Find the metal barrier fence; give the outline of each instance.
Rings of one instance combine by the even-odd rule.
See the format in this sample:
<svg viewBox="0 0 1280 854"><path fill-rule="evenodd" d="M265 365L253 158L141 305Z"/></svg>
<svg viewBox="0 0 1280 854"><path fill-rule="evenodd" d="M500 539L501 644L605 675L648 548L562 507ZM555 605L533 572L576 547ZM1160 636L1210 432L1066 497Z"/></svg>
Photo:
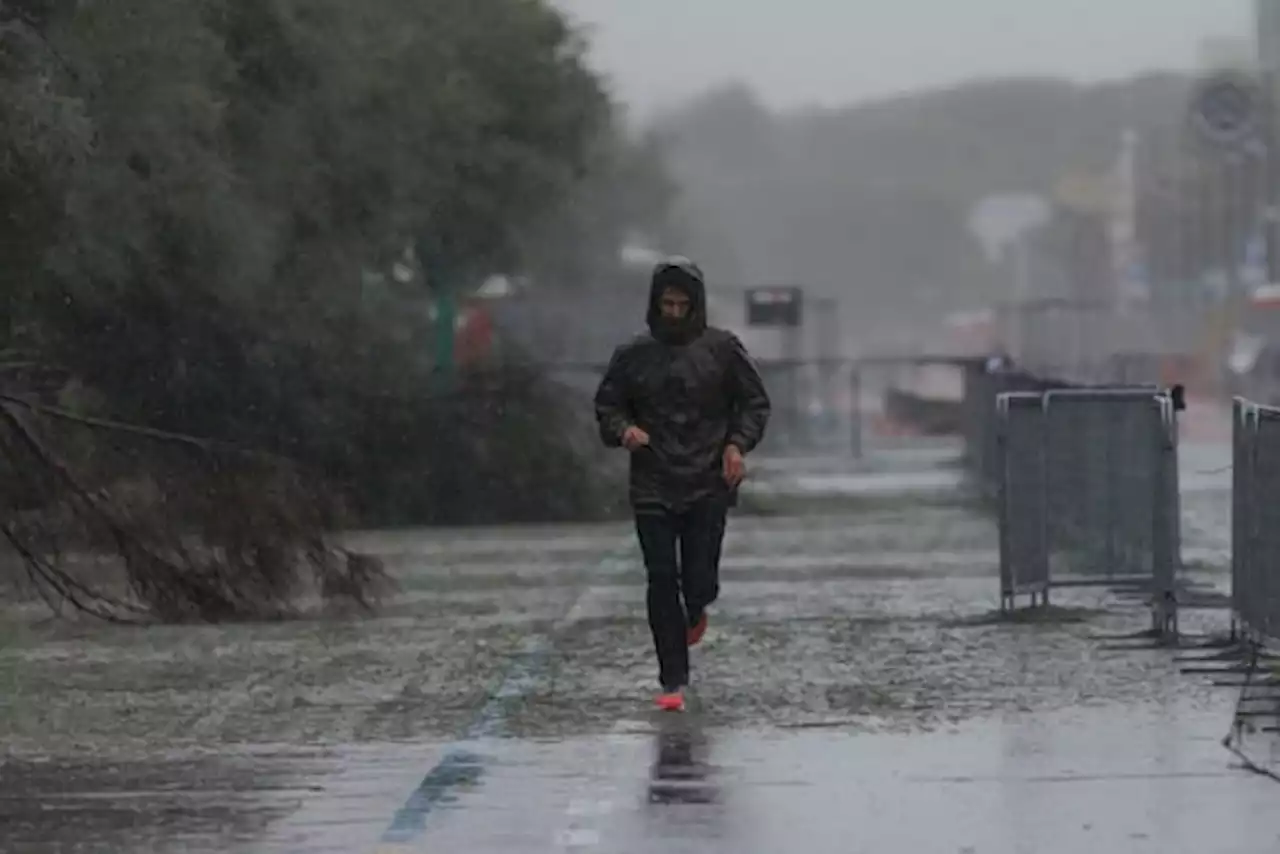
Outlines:
<svg viewBox="0 0 1280 854"><path fill-rule="evenodd" d="M997 401L1002 394L1018 392L1043 392L1053 388L1065 387L1066 384L1045 379L1017 370L989 367L984 360L974 360L965 364L964 375L962 428L965 448L966 463L980 490L989 497L994 497L998 492L1003 475L999 447L1000 424Z"/></svg>
<svg viewBox="0 0 1280 854"><path fill-rule="evenodd" d="M1280 501L1276 500L1280 487L1280 408L1262 405L1237 397L1233 403L1232 566L1232 608L1235 627L1246 640L1259 644L1280 639L1280 579L1273 569L1280 558Z"/></svg>
<svg viewBox="0 0 1280 854"><path fill-rule="evenodd" d="M998 422L998 502L1002 609L1012 609L1021 594L1045 604L1053 587L1103 586L1138 590L1149 595L1154 633L1163 638L1177 633L1176 583L1180 564L1180 505L1177 470L1177 395L1154 387L1062 389L999 394L995 408Z"/></svg>

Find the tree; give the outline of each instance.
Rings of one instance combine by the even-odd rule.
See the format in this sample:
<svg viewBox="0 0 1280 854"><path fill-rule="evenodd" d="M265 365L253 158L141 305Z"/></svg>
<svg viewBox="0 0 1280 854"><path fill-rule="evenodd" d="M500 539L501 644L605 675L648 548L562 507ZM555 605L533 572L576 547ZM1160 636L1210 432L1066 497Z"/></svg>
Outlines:
<svg viewBox="0 0 1280 854"><path fill-rule="evenodd" d="M0 207L16 236L0 245L4 294L40 359L65 368L83 391L62 401L79 415L108 414L135 424L276 453L326 477L353 497L365 521L458 521L576 515L599 509L588 468L569 440L563 393L542 378L498 366L465 380L448 399L431 394L431 287L469 287L491 272L532 269L552 258L577 275L617 247L617 235L636 221L659 222L666 197L654 153L617 132L613 108L582 59L583 43L558 12L540 0L371 0L358 4L326 0L99 0L44 4L5 24L0 62ZM364 274L402 256L407 246L419 250L428 280L366 300ZM470 502L456 501L460 476Z"/></svg>

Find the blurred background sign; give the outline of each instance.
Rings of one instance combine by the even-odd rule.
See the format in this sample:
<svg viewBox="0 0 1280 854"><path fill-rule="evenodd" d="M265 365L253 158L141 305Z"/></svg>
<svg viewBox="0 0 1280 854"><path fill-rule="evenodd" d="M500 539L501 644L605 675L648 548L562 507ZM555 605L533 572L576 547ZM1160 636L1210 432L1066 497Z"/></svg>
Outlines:
<svg viewBox="0 0 1280 854"><path fill-rule="evenodd" d="M1231 147L1240 145L1260 130L1261 102L1258 86L1251 76L1235 71L1219 71L1204 78L1195 89L1191 103L1191 117L1193 126L1202 138L1215 145Z"/></svg>
<svg viewBox="0 0 1280 854"><path fill-rule="evenodd" d="M803 289L795 286L750 287L746 293L747 324L751 326L778 327L798 327L802 325L803 313Z"/></svg>

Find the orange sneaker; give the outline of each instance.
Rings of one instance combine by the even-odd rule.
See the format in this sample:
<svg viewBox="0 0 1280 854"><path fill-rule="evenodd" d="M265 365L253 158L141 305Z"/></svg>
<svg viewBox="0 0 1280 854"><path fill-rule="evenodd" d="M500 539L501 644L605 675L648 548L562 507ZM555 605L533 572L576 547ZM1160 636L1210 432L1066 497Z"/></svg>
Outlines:
<svg viewBox="0 0 1280 854"><path fill-rule="evenodd" d="M683 693L679 688L677 690L660 694L657 698L656 702L659 709L663 711L680 712L685 711L685 703Z"/></svg>
<svg viewBox="0 0 1280 854"><path fill-rule="evenodd" d="M708 615L704 611L697 622L687 630L687 642L690 647L695 646L700 642L708 627Z"/></svg>

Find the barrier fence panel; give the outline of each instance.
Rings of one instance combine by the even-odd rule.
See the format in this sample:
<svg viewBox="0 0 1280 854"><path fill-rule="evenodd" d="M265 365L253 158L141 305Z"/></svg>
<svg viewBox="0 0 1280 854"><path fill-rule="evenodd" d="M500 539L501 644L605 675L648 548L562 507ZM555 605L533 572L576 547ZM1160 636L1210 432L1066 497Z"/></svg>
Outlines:
<svg viewBox="0 0 1280 854"><path fill-rule="evenodd" d="M1043 582L1044 588L1093 585L1136 588L1150 595L1154 631L1161 635L1176 631L1175 581L1180 560L1175 407L1170 395L1154 388L1055 389L1040 394L1002 395L997 410L1001 420L1002 494L1002 563L1009 561L1012 569L1002 572L1002 601L1008 608L1017 594L1031 591L1018 588L1020 576ZM1027 413L1038 403L1041 412L1038 419Z"/></svg>
<svg viewBox="0 0 1280 854"><path fill-rule="evenodd" d="M1246 634L1250 634L1256 615L1251 611L1252 601L1248 594L1256 585L1250 574L1253 570L1249 540L1249 520L1247 516L1251 506L1253 493L1252 456L1257 433L1254 423L1257 406L1237 396L1233 401L1232 438L1231 555L1231 598L1234 627Z"/></svg>
<svg viewBox="0 0 1280 854"><path fill-rule="evenodd" d="M963 403L963 431L966 461L970 474L976 479L981 490L990 495L998 492L1003 474L1003 465L999 446L1001 427L996 402L1002 393L1039 392L1065 385L1059 382L1043 379L1017 370L991 369L980 360L966 364L964 376Z"/></svg>
<svg viewBox="0 0 1280 854"><path fill-rule="evenodd" d="M1275 498L1280 492L1280 408L1259 405L1246 400L1238 399L1234 402L1233 457L1232 603L1235 617L1244 635L1251 641L1262 643L1280 638L1280 581L1275 568L1280 559L1280 503Z"/></svg>
<svg viewBox="0 0 1280 854"><path fill-rule="evenodd" d="M995 402L1000 392L997 376L988 370L980 360L965 366L963 395L965 456L969 470L983 488L998 486L999 480L997 447L999 427Z"/></svg>
<svg viewBox="0 0 1280 854"><path fill-rule="evenodd" d="M1043 396L1033 393L1008 393L1000 396L998 402L1002 471L998 495L1002 609L1012 610L1017 595L1029 595L1034 606L1038 595L1047 605L1049 575L1045 498L1044 431Z"/></svg>
<svg viewBox="0 0 1280 854"><path fill-rule="evenodd" d="M1256 631L1262 640L1280 639L1280 580L1276 573L1276 562L1280 555L1280 503L1276 499L1280 484L1280 410L1269 407L1258 411L1256 421L1256 439L1253 456L1253 479L1254 489L1251 504L1250 540L1252 547L1255 585L1251 598L1254 602Z"/></svg>
<svg viewBox="0 0 1280 854"><path fill-rule="evenodd" d="M1047 421L1046 449L1049 483L1050 549L1069 557L1066 573L1118 583L1143 581L1151 575L1156 529L1168 509L1152 497L1165 495L1161 481L1165 467L1164 414L1156 389L1129 391L1085 390L1053 391L1044 395Z"/></svg>

